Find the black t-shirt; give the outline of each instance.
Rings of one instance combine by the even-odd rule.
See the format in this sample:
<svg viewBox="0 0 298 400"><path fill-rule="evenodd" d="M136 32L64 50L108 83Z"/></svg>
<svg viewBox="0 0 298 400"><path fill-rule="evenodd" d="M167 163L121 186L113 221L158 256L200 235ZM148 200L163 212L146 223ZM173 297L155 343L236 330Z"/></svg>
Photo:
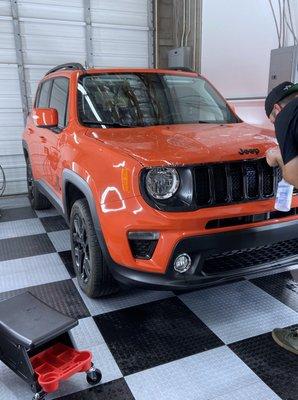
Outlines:
<svg viewBox="0 0 298 400"><path fill-rule="evenodd" d="M276 135L281 152L284 164L286 164L296 157L298 154L298 98L294 98L291 102L286 105L283 109L277 116L275 122L275 129Z"/></svg>

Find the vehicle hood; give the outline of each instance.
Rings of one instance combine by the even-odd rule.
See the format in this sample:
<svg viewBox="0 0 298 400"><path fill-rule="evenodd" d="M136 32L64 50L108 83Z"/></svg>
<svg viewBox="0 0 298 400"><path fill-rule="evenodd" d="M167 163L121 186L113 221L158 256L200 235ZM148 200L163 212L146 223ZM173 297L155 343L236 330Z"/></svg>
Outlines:
<svg viewBox="0 0 298 400"><path fill-rule="evenodd" d="M185 165L190 164L229 161L262 157L268 149L276 146L277 142L273 131L267 129L255 127L245 123L219 125L217 124L188 124L130 128L98 129L90 128L86 135L100 141L114 148L118 148L137 160L144 166ZM256 152L240 154L241 150L248 150L257 149Z"/></svg>

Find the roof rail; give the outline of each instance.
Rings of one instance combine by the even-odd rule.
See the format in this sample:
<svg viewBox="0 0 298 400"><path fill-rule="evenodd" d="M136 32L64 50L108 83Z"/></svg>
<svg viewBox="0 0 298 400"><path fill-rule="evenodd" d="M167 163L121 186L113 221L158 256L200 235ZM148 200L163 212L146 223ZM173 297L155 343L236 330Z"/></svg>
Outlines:
<svg viewBox="0 0 298 400"><path fill-rule="evenodd" d="M59 65L53 68L46 73L45 76L49 75L51 73L55 72L59 70L68 70L66 69L73 70L77 70L86 71L82 64L73 62L75 63L67 63Z"/></svg>
<svg viewBox="0 0 298 400"><path fill-rule="evenodd" d="M169 67L166 69L180 71L186 72L197 73L196 71L190 68L186 67Z"/></svg>

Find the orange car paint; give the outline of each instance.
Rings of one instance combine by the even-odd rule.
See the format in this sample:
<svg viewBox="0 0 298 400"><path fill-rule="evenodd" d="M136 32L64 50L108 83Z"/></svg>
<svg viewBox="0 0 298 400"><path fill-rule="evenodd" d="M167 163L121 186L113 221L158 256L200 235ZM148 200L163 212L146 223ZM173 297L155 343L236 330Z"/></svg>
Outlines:
<svg viewBox="0 0 298 400"><path fill-rule="evenodd" d="M142 197L139 187L139 179L141 171L144 167L181 165L217 162L244 159L239 153L239 148L259 148L260 152L257 157L253 154L245 155L245 159L263 158L267 150L278 145L272 131L251 126L245 123L226 125L205 125L195 124L146 127L106 129L84 127L80 124L77 113L77 83L82 71L59 71L48 75L45 79L63 76L70 79L69 100L69 125L59 134L55 134L44 128L36 126L34 120L35 111L29 114L23 138L27 143L35 180L43 179L62 201L61 177L64 169L70 169L83 178L91 188L102 230L112 259L118 264L141 271L159 273L165 273L170 256L175 245L182 238L197 235L203 235L276 223L281 220L275 220L225 228L206 230L205 225L211 219L257 214L273 210L274 206L274 199L258 201L208 208L190 212L163 212L150 207ZM134 259L128 243L127 232L136 230L160 232L160 239L152 258L148 260ZM85 73L134 72L152 72L191 76L191 73L163 70L133 69L91 69ZM284 221L297 219L297 215L281 219ZM294 196L293 207L298 207L298 198Z"/></svg>

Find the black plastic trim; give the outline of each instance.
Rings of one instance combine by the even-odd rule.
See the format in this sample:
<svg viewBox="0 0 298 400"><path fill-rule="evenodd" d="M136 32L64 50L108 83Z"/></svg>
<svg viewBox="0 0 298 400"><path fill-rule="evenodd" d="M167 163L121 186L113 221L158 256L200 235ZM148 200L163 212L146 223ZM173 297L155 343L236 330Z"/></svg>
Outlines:
<svg viewBox="0 0 298 400"><path fill-rule="evenodd" d="M57 66L49 70L45 75L46 76L57 71L62 70L68 70L66 69L73 70L77 70L86 71L82 64L74 62L69 62L71 63L65 63Z"/></svg>
<svg viewBox="0 0 298 400"><path fill-rule="evenodd" d="M59 198L49 186L45 182L41 180L36 180L35 183L38 189L51 203L59 213L63 216L65 216L64 214L64 210L63 205L60 199Z"/></svg>
<svg viewBox="0 0 298 400"><path fill-rule="evenodd" d="M22 138L22 143L23 151L25 149L28 153L28 146L27 142L23 139Z"/></svg>

